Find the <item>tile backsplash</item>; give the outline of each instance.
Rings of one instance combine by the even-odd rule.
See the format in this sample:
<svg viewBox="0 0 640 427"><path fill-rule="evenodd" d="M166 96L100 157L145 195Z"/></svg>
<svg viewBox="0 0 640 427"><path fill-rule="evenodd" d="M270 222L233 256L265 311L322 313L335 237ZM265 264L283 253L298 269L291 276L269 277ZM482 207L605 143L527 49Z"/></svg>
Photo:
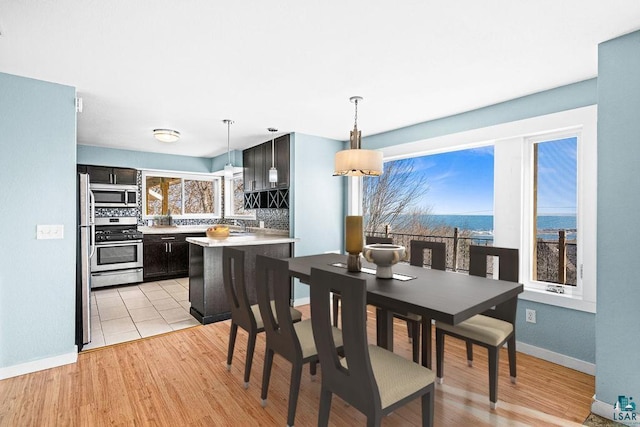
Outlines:
<svg viewBox="0 0 640 427"><path fill-rule="evenodd" d="M264 221L264 227L272 229L285 230L289 229L289 209L255 209L256 216L256 220L237 220L239 224L249 227L259 227L260 221ZM134 208L96 208L96 217L117 217L134 216L138 218L138 225L142 226L148 223L142 220L142 174L139 170L137 175L138 189L138 206ZM233 224L237 221L232 219L218 218L220 219L173 219L173 225L200 225L224 223L229 224ZM222 210L224 213L224 195L222 195Z"/></svg>

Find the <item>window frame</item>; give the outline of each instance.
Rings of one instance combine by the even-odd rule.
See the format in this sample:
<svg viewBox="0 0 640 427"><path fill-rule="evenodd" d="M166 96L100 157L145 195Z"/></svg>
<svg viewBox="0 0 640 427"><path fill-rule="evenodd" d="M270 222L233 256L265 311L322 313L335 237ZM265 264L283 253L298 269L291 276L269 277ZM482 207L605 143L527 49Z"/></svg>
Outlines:
<svg viewBox="0 0 640 427"><path fill-rule="evenodd" d="M565 295L581 298L583 293L583 278L579 271L584 263L582 258L583 254L581 241L582 231L580 226L582 214L579 203L583 185L579 178L581 173L582 167L580 160L583 142L582 133L582 125L574 128L556 132L545 133L523 138L524 152L523 158L524 190L523 228L523 243L521 265L521 278L525 283L525 288L546 293L549 285L562 287ZM535 163L534 148L535 144L574 137L577 139L576 148L576 168L577 172L576 203L576 243L577 260L576 285L563 285L555 283L533 280L533 248L537 238L532 234L534 215L534 177Z"/></svg>
<svg viewBox="0 0 640 427"><path fill-rule="evenodd" d="M233 213L233 208L234 204L233 202L234 196L233 191L227 191L230 189L234 190L235 186L231 183L236 179L239 178L243 179L243 171L239 172L235 172L232 179L224 179L224 218L230 219L251 220L256 220L256 214L255 210L246 210L247 214L237 214Z"/></svg>
<svg viewBox="0 0 640 427"><path fill-rule="evenodd" d="M592 313L596 313L597 272L597 104L573 109L420 140L401 144L378 147L383 153L385 161L407 158L487 145L494 145L494 244L507 247L517 247L520 251L520 272L525 271L522 260L531 255L525 250L525 228L529 227L525 221L526 203L531 203L531 194L525 186L526 175L525 170L526 138L532 138L538 135L581 129L581 143L578 148L578 184L577 217L578 239L579 275L581 282L580 292L559 294L537 289L522 273L520 281L525 287L525 291L519 295L521 299ZM354 198L362 200L362 192L351 181L349 185L350 203L355 204ZM498 162L505 162L506 166L498 170Z"/></svg>
<svg viewBox="0 0 640 427"><path fill-rule="evenodd" d="M172 219L218 219L222 218L222 213L221 190L222 192L221 178L212 174L190 172L190 173L160 170L142 170L141 209L142 220L152 219L158 215L150 215L146 213L147 197L147 191L146 178L149 176L154 177L177 178L181 178L181 189L182 193L181 202L181 210L180 214L171 214ZM188 214L184 214L184 180L205 181L212 181L214 192L213 199L215 213L210 214L204 213Z"/></svg>

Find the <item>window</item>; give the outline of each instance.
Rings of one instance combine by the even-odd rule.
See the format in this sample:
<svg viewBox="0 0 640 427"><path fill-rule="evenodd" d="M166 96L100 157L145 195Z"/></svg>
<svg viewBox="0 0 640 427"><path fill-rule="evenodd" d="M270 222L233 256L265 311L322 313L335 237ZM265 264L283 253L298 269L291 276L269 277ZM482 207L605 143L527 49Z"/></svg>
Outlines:
<svg viewBox="0 0 640 427"><path fill-rule="evenodd" d="M244 210L244 191L243 172L234 174L232 180L225 180L225 197L224 214L225 218L252 219L256 219L255 211L251 210Z"/></svg>
<svg viewBox="0 0 640 427"><path fill-rule="evenodd" d="M577 152L578 138L576 134L567 137L550 139L546 137L530 139L533 160L532 175L532 222L531 273L531 280L535 282L545 282L558 285L577 285L577 229L576 225L577 185ZM550 290L560 291L560 289L551 287Z"/></svg>
<svg viewBox="0 0 640 427"><path fill-rule="evenodd" d="M385 166L391 161L492 145L494 158L493 203L493 245L518 249L520 253L520 280L526 287L522 299L594 313L596 308L597 244L597 105L589 106L461 132L408 143L383 147ZM358 212L357 197L362 197L361 184L352 180L349 184L351 212ZM558 229L566 231L564 244L566 260L563 279L561 269ZM542 250L555 256L555 264L539 262ZM538 249L538 238L555 242ZM437 196L437 185L431 185L428 194L431 198ZM553 288L562 287L564 294L546 290L551 284ZM464 212L460 209L446 209L442 213ZM431 213L440 213L440 207L436 205ZM472 230L482 230L477 225L469 224ZM481 217L485 208L477 209ZM552 170L562 170L561 176ZM469 201L473 195L464 195Z"/></svg>
<svg viewBox="0 0 640 427"><path fill-rule="evenodd" d="M221 217L220 195L221 189L220 178L204 174L184 174L176 172L165 172L143 171L142 175L143 189L143 218L168 215L177 218L217 218Z"/></svg>

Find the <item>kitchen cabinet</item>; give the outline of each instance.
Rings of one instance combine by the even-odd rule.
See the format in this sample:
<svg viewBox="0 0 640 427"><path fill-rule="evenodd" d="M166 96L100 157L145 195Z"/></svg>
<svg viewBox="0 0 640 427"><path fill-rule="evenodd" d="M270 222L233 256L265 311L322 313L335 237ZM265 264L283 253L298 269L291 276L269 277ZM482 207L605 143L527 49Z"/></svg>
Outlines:
<svg viewBox="0 0 640 427"><path fill-rule="evenodd" d="M274 151L272 160L272 140L243 151L244 177L244 209L271 208L288 208L288 194L290 170L290 136L287 134L275 139L273 143ZM278 183L269 183L268 173L273 163L278 171Z"/></svg>
<svg viewBox="0 0 640 427"><path fill-rule="evenodd" d="M262 191L265 186L265 147L264 143L243 151L243 164L244 168L243 175L243 179L245 192Z"/></svg>
<svg viewBox="0 0 640 427"><path fill-rule="evenodd" d="M84 165L82 166L90 176L90 182L100 184L110 184L133 185L137 185L137 172L135 169L123 168L118 168L101 166Z"/></svg>
<svg viewBox="0 0 640 427"><path fill-rule="evenodd" d="M274 146L275 152L272 164L272 146L271 142L265 143L265 159L266 181L263 189L268 190L274 188L289 188L290 150L289 135L287 134L275 139L273 146ZM268 172L272 165L274 163L278 173L278 181L272 186L268 179Z"/></svg>
<svg viewBox="0 0 640 427"><path fill-rule="evenodd" d="M143 265L144 269L143 278L144 281L162 280L167 279L187 276L189 272L189 243L184 240L188 237L204 237L205 233L176 233L174 234L151 234L144 235L143 242Z"/></svg>

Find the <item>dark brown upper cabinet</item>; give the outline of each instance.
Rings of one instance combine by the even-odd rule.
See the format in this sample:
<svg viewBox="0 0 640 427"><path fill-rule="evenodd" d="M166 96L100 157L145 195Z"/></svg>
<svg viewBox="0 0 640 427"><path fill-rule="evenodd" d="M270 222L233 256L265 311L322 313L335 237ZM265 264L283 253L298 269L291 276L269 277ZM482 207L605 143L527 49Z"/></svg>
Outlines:
<svg viewBox="0 0 640 427"><path fill-rule="evenodd" d="M273 160L278 172L278 182L273 184L269 182L269 170L272 165L272 141L269 141L243 151L244 179L244 192L249 193L260 191L272 190L273 188L284 189L289 187L290 165L290 136L287 134L275 139L274 144L275 152Z"/></svg>
<svg viewBox="0 0 640 427"><path fill-rule="evenodd" d="M112 184L133 185L137 185L137 171L134 169L86 165L86 171L90 176L90 182L100 184Z"/></svg>

